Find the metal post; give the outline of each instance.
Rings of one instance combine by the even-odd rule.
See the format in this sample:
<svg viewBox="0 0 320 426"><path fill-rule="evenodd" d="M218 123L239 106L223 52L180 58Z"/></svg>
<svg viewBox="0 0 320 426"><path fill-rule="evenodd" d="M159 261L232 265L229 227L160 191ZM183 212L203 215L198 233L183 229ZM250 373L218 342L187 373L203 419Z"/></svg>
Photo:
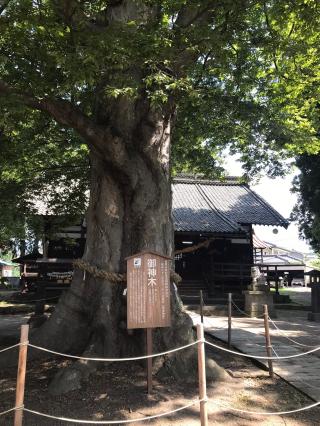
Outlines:
<svg viewBox="0 0 320 426"><path fill-rule="evenodd" d="M231 345L231 338L232 320L232 293L228 293L228 346L230 349Z"/></svg>
<svg viewBox="0 0 320 426"><path fill-rule="evenodd" d="M269 357L273 356L272 355L272 348L270 336L269 325L268 305L264 305L264 320L265 334L265 338L267 355ZM273 363L271 359L268 359L269 376L272 378L274 377L273 368Z"/></svg>
<svg viewBox="0 0 320 426"><path fill-rule="evenodd" d="M27 353L28 345L24 343L28 342L29 325L22 325L21 327L20 340L20 344L24 344L19 347L19 355L17 376L16 393L16 399L15 406L19 407L23 406L24 402L25 381L26 371ZM23 415L23 411L24 410L20 409L15 411L14 422L14 426L22 426Z"/></svg>
<svg viewBox="0 0 320 426"><path fill-rule="evenodd" d="M147 390L148 394L151 394L152 390L152 358L150 357L151 358L147 358ZM152 353L153 346L152 341L152 328L147 328L146 330L147 350L147 355L151 355Z"/></svg>
<svg viewBox="0 0 320 426"><path fill-rule="evenodd" d="M204 331L203 323L197 325L197 339L199 340L198 345L198 366L199 388L199 397L201 401L200 404L200 414L201 426L208 426L207 400L206 387L206 375L205 354Z"/></svg>
<svg viewBox="0 0 320 426"><path fill-rule="evenodd" d="M203 325L203 297L202 290L200 290L200 310L201 322Z"/></svg>

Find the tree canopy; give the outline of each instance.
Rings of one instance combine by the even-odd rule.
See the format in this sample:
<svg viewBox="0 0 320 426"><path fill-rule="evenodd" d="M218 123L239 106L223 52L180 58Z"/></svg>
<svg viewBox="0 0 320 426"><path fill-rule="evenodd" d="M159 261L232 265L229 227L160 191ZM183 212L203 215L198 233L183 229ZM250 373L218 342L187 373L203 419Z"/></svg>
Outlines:
<svg viewBox="0 0 320 426"><path fill-rule="evenodd" d="M273 175L282 173L285 167L284 158L304 152L317 153L320 145L316 130L319 126L319 38L320 11L316 0L280 1L235 0L213 1L178 0L172 1L137 1L141 6L136 13L132 1L23 0L0 2L0 136L1 158L0 240L4 242L13 236L24 236L26 221L33 220L33 197L46 198L54 211L74 213L83 210L85 191L88 187L89 151L86 144L91 132L90 123L101 124L110 114L117 115L113 100L137 99L142 92L146 93L153 107L160 110L167 103L175 103L175 119L172 133L173 171L192 171L214 176L222 176L221 153L228 145L232 152L240 153L249 177L262 171Z"/></svg>

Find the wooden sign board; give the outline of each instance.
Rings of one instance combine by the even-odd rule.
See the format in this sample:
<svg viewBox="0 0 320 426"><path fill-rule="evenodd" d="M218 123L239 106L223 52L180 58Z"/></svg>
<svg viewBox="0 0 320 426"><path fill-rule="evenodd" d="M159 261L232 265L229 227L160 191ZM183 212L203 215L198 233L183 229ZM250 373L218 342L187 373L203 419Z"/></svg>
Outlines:
<svg viewBox="0 0 320 426"><path fill-rule="evenodd" d="M170 270L171 258L152 252L143 252L127 258L127 325L128 329L141 328L167 327L171 325L170 298Z"/></svg>

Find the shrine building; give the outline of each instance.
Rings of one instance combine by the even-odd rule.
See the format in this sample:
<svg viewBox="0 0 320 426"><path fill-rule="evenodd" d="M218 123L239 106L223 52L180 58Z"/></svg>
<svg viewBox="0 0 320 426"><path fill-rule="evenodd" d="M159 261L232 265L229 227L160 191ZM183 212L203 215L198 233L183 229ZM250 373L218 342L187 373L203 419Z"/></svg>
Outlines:
<svg viewBox="0 0 320 426"><path fill-rule="evenodd" d="M284 218L246 184L241 183L235 178L229 178L225 182L188 178L176 178L172 184L173 196L173 215L175 231L175 268L183 279L180 289L180 293L187 296L198 293L200 289L212 297L228 292L239 293L246 289L250 281L250 274L251 268L255 263L254 254L260 241L254 234L253 225L262 225L287 228L289 222ZM196 250L191 249L198 246Z"/></svg>
<svg viewBox="0 0 320 426"><path fill-rule="evenodd" d="M179 177L174 179L172 184L173 204L172 210L175 233L175 270L183 278L179 288L180 294L184 296L199 294L202 289L208 298L231 292L239 294L246 289L250 281L250 271L255 262L254 255L258 248L259 240L253 233L253 225L262 225L287 228L289 222L246 185L235 178L229 178L224 181L215 181L190 177ZM84 222L80 224L65 227L53 237L47 238L44 244L45 256L37 252L14 260L22 265L24 283L31 287L43 286L57 290L69 287L72 277L73 269L72 260L82 256L85 244L86 230ZM45 215L39 211L43 216L46 225L55 220L55 216Z"/></svg>

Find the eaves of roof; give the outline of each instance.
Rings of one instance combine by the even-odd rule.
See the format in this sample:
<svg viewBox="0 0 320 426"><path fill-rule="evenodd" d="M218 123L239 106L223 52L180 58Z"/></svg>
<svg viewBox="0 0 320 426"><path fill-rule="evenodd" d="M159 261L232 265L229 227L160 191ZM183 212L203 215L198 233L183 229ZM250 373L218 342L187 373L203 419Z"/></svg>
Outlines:
<svg viewBox="0 0 320 426"><path fill-rule="evenodd" d="M279 222L279 226L281 226L287 229L289 225L289 221L285 219L266 201L254 191L247 186L248 185L243 185L247 192L249 193L255 198L273 215L277 218ZM261 224L257 222L252 224L258 225Z"/></svg>

